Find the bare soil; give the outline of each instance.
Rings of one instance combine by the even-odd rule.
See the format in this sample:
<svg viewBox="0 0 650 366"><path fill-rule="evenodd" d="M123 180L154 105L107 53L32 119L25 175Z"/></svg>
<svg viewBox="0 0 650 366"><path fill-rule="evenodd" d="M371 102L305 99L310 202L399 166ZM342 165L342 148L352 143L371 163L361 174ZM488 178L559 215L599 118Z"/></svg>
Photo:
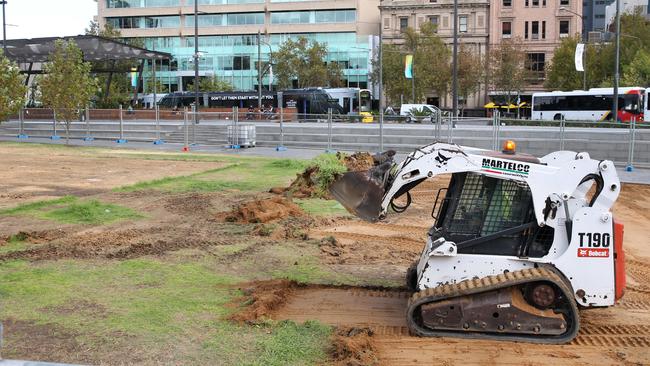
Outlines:
<svg viewBox="0 0 650 366"><path fill-rule="evenodd" d="M86 196L101 193L116 187L132 184L141 181L173 176L184 175L217 168L225 164L212 162L195 162L164 160L124 159L113 153L92 155L75 148L58 149L18 148L8 145L0 145L0 185L0 209L35 200L50 199L68 195Z"/></svg>

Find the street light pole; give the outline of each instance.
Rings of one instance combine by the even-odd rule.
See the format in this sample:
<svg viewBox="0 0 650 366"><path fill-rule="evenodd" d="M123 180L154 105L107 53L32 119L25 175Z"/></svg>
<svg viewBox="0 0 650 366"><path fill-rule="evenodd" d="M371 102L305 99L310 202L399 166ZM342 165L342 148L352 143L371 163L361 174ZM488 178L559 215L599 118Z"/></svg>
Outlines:
<svg viewBox="0 0 650 366"><path fill-rule="evenodd" d="M453 25L454 23L453 32L453 68L452 72L453 76L452 89L452 115L457 118L458 102L458 40L458 0L454 0L453 17L454 15Z"/></svg>
<svg viewBox="0 0 650 366"><path fill-rule="evenodd" d="M262 82L261 59L261 32L262 31L258 30L257 37L257 45L258 51L257 49L258 55L257 60L258 82L258 110L261 111L262 107Z"/></svg>
<svg viewBox="0 0 650 366"><path fill-rule="evenodd" d="M612 113L614 122L618 121L618 98L619 78L620 38L620 0L616 0L616 41L615 64L614 86L613 95L613 108Z"/></svg>
<svg viewBox="0 0 650 366"><path fill-rule="evenodd" d="M5 13L6 13L5 5L7 4L7 0L1 0L0 4L2 4L3 22L3 49L5 56L7 55L6 36L6 17Z"/></svg>
<svg viewBox="0 0 650 366"><path fill-rule="evenodd" d="M383 45L382 34L383 36L382 25L382 20L379 23L379 48L378 52L379 62L379 90L379 115L380 133L380 137L379 152L383 152L383 132L384 114L383 91L383 54L382 49Z"/></svg>
<svg viewBox="0 0 650 366"><path fill-rule="evenodd" d="M194 119L194 123L198 124L199 98L199 50L198 27L198 0L194 0L194 41L195 45L194 62L194 69L195 73L194 78L195 100Z"/></svg>

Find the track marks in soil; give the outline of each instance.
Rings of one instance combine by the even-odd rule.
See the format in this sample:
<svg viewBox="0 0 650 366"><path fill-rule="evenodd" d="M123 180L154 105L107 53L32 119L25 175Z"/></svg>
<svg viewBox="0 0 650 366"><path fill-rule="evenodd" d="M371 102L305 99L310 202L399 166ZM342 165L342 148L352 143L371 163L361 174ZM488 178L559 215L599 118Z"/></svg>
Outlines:
<svg viewBox="0 0 650 366"><path fill-rule="evenodd" d="M288 319L300 322L308 320L316 320L338 326L359 326L370 327L376 335L390 337L408 337L409 333L405 323L405 309L410 293L403 291L381 290L372 290L360 288L309 288L298 290L288 299L283 307L274 312L273 317L277 319ZM582 346L605 347L650 347L650 325L594 324L586 321L581 328L579 335L571 344Z"/></svg>

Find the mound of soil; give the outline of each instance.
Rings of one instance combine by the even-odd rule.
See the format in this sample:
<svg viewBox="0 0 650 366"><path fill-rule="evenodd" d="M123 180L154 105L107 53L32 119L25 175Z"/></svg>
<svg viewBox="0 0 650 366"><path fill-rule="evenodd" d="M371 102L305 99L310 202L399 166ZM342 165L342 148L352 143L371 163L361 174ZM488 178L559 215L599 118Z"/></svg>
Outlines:
<svg viewBox="0 0 650 366"><path fill-rule="evenodd" d="M227 222L242 223L265 223L290 217L299 217L305 215L304 211L297 205L286 198L282 197L272 197L272 198L256 200L244 203L236 207L229 213L218 215L217 219L222 219Z"/></svg>
<svg viewBox="0 0 650 366"><path fill-rule="evenodd" d="M237 304L246 304L246 306L239 311L231 315L228 319L240 323L254 324L264 319L269 318L272 312L284 305L288 298L298 286L296 282L285 280L271 280L253 283L239 289L245 294L243 298L236 299Z"/></svg>
<svg viewBox="0 0 650 366"><path fill-rule="evenodd" d="M379 362L375 353L376 349L372 339L373 331L369 328L346 327L344 328L338 328L333 336L332 345L330 353L335 365L356 366L377 365Z"/></svg>

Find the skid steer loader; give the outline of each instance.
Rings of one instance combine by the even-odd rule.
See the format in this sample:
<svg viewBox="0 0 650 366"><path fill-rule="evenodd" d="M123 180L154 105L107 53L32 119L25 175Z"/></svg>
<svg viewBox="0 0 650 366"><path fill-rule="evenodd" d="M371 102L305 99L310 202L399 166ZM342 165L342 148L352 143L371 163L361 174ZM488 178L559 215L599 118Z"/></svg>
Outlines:
<svg viewBox="0 0 650 366"><path fill-rule="evenodd" d="M375 155L375 165L370 171L346 173L331 186L331 194L352 213L372 223L385 218L388 211L403 212L411 202L410 190L428 178L441 174L452 174L448 187L439 190L431 213L434 223L428 232L428 238L420 257L407 272L407 286L414 291L407 308L407 323L412 334L420 336L449 336L549 343L564 343L574 339L579 329L578 309L611 306L623 295L625 284L623 242L623 225L613 219L611 209L620 192L620 184L613 162L592 160L586 152L557 151L541 158L515 152L515 144L509 140L499 152L444 143L434 143L417 149L398 164L393 163L393 151Z"/></svg>

